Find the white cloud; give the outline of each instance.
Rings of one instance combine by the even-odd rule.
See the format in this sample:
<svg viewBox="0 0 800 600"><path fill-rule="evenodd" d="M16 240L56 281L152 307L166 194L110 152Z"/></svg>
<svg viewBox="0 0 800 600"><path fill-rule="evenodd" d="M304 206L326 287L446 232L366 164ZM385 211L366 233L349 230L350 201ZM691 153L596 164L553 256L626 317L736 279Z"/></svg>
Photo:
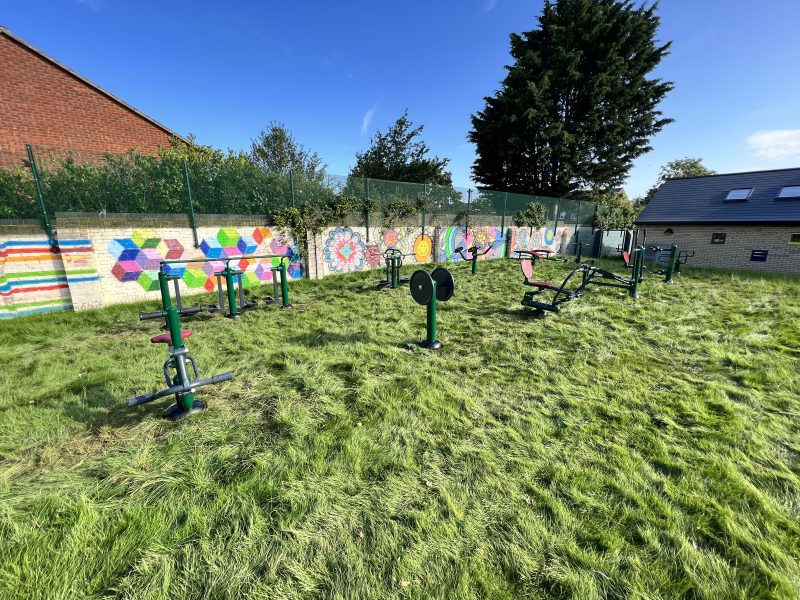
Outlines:
<svg viewBox="0 0 800 600"><path fill-rule="evenodd" d="M494 9L496 5L498 2L498 0L486 0L482 13L486 14L487 13Z"/></svg>
<svg viewBox="0 0 800 600"><path fill-rule="evenodd" d="M367 133L370 124L375 112L377 105L373 105L370 109L366 111L362 119L361 133L362 135Z"/></svg>
<svg viewBox="0 0 800 600"><path fill-rule="evenodd" d="M96 12L99 11L102 6L102 0L78 0L79 4L81 4L87 7Z"/></svg>
<svg viewBox="0 0 800 600"><path fill-rule="evenodd" d="M779 130L773 130L759 131L754 133L747 138L747 142L754 155L776 161L791 159L800 159L800 129L781 129Z"/></svg>

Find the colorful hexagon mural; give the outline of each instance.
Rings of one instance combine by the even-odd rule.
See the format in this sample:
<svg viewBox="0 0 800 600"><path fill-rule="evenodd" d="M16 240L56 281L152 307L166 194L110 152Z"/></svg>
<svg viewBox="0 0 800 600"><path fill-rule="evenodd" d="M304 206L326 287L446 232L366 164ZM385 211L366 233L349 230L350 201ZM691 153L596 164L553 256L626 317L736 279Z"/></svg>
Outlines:
<svg viewBox="0 0 800 600"><path fill-rule="evenodd" d="M172 238L162 238L152 229L135 229L130 237L113 239L108 246L108 252L115 260L110 273L121 283L136 281L144 290L151 291L159 289L157 275L161 261L197 258L220 259L205 263L179 263L164 266L168 274L179 277L189 288L213 290L217 284L215 274L223 269L227 258L236 258L252 254L277 254L290 257L287 273L291 279L300 279L305 271L297 246L277 237L269 227L257 227L251 232L241 232L233 227L222 227L214 236L202 238L197 250L190 248L188 252L179 240ZM243 273L243 285L251 286L272 280L271 266L279 264L280 258L263 260L239 259L235 264Z"/></svg>

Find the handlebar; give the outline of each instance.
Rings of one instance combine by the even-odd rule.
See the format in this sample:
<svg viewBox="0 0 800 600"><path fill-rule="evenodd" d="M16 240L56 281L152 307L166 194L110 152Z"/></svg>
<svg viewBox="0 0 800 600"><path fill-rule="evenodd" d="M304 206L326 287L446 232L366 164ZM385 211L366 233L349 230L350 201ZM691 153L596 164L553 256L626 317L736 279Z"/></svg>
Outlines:
<svg viewBox="0 0 800 600"><path fill-rule="evenodd" d="M220 383L233 379L233 373L228 372L206 379L201 379L191 382L187 385L176 385L161 391L149 394L144 394L128 399L127 404L130 407L141 405L158 399L164 397L176 394L185 394L197 388Z"/></svg>
<svg viewBox="0 0 800 600"><path fill-rule="evenodd" d="M156 311L152 312L139 313L139 317L140 321L155 319L162 318L164 315L163 311Z"/></svg>
<svg viewBox="0 0 800 600"><path fill-rule="evenodd" d="M196 306L194 307L188 307L180 309L179 313L183 316L193 315L204 311L206 309L201 306Z"/></svg>

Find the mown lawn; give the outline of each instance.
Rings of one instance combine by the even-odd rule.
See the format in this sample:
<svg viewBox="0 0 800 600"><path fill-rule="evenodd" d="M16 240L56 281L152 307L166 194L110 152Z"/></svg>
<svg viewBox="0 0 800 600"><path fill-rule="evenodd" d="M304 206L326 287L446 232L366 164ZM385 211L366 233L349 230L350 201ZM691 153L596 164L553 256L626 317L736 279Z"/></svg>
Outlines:
<svg viewBox="0 0 800 600"><path fill-rule="evenodd" d="M617 290L598 289L544 320L529 319L519 303L524 291L516 261L491 261L472 279L465 264L453 266L457 295L440 309L440 337L446 348L434 354L412 343L424 335L425 308L414 304L407 289L375 291L377 272L291 284L294 309L260 308L236 322L208 315L192 320L189 347L206 375L234 370L235 381L201 391L211 410L175 424L159 418L168 401L128 410L126 397L158 388L165 348L147 343L158 322L137 322L137 311L155 308L152 302L83 313L57 313L0 323L4 363L0 380L0 598L710 598L798 598L800 586L800 281L688 270L674 287L648 278L636 303ZM551 263L538 269L559 279L571 266Z"/></svg>

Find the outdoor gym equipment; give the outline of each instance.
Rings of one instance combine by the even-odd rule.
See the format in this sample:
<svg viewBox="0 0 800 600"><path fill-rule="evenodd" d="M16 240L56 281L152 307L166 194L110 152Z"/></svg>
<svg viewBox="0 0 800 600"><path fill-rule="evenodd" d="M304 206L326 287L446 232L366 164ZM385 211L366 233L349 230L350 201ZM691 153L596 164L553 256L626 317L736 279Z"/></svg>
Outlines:
<svg viewBox="0 0 800 600"><path fill-rule="evenodd" d="M431 349L440 349L443 344L437 338L437 301L447 302L453 296L455 289L455 283L450 271L442 267L438 267L429 274L426 270L418 270L413 273L410 279L410 289L412 297L419 305L427 305L426 339L419 342L420 346Z"/></svg>
<svg viewBox="0 0 800 600"><path fill-rule="evenodd" d="M666 268L659 269L655 274L665 275L664 283L674 283L672 278L677 258L678 250L678 246L673 244L665 247L661 246L651 246L647 249L656 253L656 262L667 265Z"/></svg>
<svg viewBox="0 0 800 600"><path fill-rule="evenodd" d="M207 408L207 404L195 398L195 390L201 387L220 383L233 379L233 374L228 372L205 379L201 378L196 361L187 351L184 340L192 335L191 330L182 330L180 324L181 314L171 301L169 290L169 276L161 270L158 275L163 310L138 315L141 320L165 318L168 331L150 339L151 343L167 343L169 357L162 367L167 388L158 392L136 396L127 400L127 406L132 407L151 402L166 396L175 395L175 403L164 412L165 419L176 420ZM203 310L202 306L184 309L185 314L194 314ZM191 376L188 366L191 365Z"/></svg>
<svg viewBox="0 0 800 600"><path fill-rule="evenodd" d="M403 254L401 250L394 248L388 248L383 252L383 256L385 263L386 275L386 279L378 281L375 285L379 288L383 288L388 286L392 289L396 289L401 284L409 283L409 278L401 278L400 273L404 258L412 254Z"/></svg>
<svg viewBox="0 0 800 600"><path fill-rule="evenodd" d="M209 306L208 310L212 313L224 312L226 308L226 294L228 311L225 317L233 319L239 318L242 310L257 307L257 302L253 300L249 301L245 299L243 280L243 271L235 266L230 266L232 261L280 258L279 265L272 267L274 296L265 301L266 304L277 304L278 286L277 277L280 276L281 294L281 308L288 308L292 306L289 300L287 270L287 264L290 259L287 255L244 255L225 259L178 259L161 261L159 273L165 272L165 266L175 264L219 262L225 262L225 266L222 271L214 273L217 283L218 304ZM225 294L223 290L222 280L225 280Z"/></svg>
<svg viewBox="0 0 800 600"><path fill-rule="evenodd" d="M687 264L689 258L695 257L695 251L690 252L686 250L679 252L675 262L675 266L674 270L673 275L680 275L680 266L683 264Z"/></svg>
<svg viewBox="0 0 800 600"><path fill-rule="evenodd" d="M542 317L548 312L560 313L560 304L581 297L590 285L596 285L626 289L632 298L639 298L638 286L642 279L644 247L637 247L633 253L633 272L630 278L620 276L608 270L586 264L582 264L577 268L570 272L559 286L549 281L536 281L531 279L536 258L530 257L521 259L521 268L525 278L523 284L537 289L525 294L522 301L523 306L535 309L535 315ZM569 284L577 274L581 275L579 285L569 288ZM549 302L543 301L538 297L545 293L553 293Z"/></svg>
<svg viewBox="0 0 800 600"><path fill-rule="evenodd" d="M177 275L166 275L168 281L172 281L175 297L175 306L180 316L190 316L203 311L203 307L199 306L189 307L184 307L182 301L182 297L179 284L181 277ZM161 325L161 330L167 330L167 325L166 323Z"/></svg>
<svg viewBox="0 0 800 600"><path fill-rule="evenodd" d="M465 253L464 246L460 246L453 251L459 254L464 261L471 260L471 273L473 276L477 275L478 258L490 252L495 247L491 243L481 252L476 244L466 250L471 256L469 259Z"/></svg>
<svg viewBox="0 0 800 600"><path fill-rule="evenodd" d="M587 267L584 271L582 280L581 289L584 289L590 285L595 285L620 288L627 290L631 298L635 299L639 298L638 287L642 281L644 264L644 252L645 248L642 246L637 246L632 252L631 277L624 277L602 268L594 266L581 265Z"/></svg>
<svg viewBox="0 0 800 600"><path fill-rule="evenodd" d="M523 284L537 289L525 293L521 303L526 307L533 308L536 315L542 317L548 312L560 313L560 304L581 297L583 288L583 277L580 285L573 290L567 286L576 274L584 272L591 267L587 265L582 265L570 272L559 286L550 281L536 281L532 279L535 262L539 259L534 252L522 251L519 254L526 253L527 257L520 257L520 263L524 278ZM553 293L549 302L543 301L538 297L546 293Z"/></svg>

